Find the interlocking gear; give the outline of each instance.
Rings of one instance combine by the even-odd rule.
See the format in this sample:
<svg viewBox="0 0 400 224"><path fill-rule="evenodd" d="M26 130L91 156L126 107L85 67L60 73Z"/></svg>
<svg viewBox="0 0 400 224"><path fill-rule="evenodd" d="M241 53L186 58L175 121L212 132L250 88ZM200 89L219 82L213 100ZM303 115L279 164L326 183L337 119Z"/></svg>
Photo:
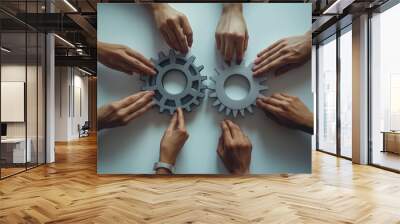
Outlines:
<svg viewBox="0 0 400 224"><path fill-rule="evenodd" d="M195 56L187 56L180 54L176 54L174 50L170 49L168 57L163 52L159 52L159 60L151 59L154 64L157 71L157 75L153 76L142 75L141 80L145 82L141 90L151 90L155 92L154 99L159 108L160 113L167 111L172 115L179 106L189 112L190 112L194 106L199 105L201 100L205 97L204 93L207 88L202 82L208 78L205 76L201 76L200 72L204 67L203 65L197 66L194 65ZM186 85L183 91L177 94L172 94L167 91L166 90L163 85L163 79L167 73L174 70L180 72L186 77Z"/></svg>
<svg viewBox="0 0 400 224"><path fill-rule="evenodd" d="M243 63L239 65L227 66L222 70L215 69L217 75L209 78L215 83L214 87L209 87L210 90L209 97L216 98L212 105L218 107L218 111L221 112L225 109L225 115L228 116L232 114L235 119L239 111L243 118L245 115L245 108L248 112L253 113L252 106L256 106L256 101L261 92L269 88L261 84L267 79L264 77L254 77L252 71L252 63L246 67ZM243 77L248 81L249 85L249 91L246 97L240 100L236 100L231 98L226 94L225 87L225 82L231 77L237 75Z"/></svg>

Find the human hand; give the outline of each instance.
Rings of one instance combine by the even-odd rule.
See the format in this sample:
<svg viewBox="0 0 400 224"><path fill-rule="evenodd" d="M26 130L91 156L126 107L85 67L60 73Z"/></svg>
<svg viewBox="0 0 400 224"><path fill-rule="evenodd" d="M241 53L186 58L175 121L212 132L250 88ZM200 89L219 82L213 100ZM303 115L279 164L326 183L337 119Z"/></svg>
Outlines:
<svg viewBox="0 0 400 224"><path fill-rule="evenodd" d="M215 35L217 48L222 54L224 59L229 65L232 60L235 53L236 55L236 63L240 64L243 59L244 53L246 51L249 37L248 35L246 23L243 16L242 11L242 4L236 3L225 3L223 9L216 31Z"/></svg>
<svg viewBox="0 0 400 224"><path fill-rule="evenodd" d="M156 71L153 65L150 60L149 60L139 53L123 45L98 42L97 45L98 61L110 68L129 74L138 73L148 75L155 75Z"/></svg>
<svg viewBox="0 0 400 224"><path fill-rule="evenodd" d="M185 124L182 108L178 108L177 110L171 119L169 126L166 130L161 140L160 147L160 156L159 161L173 165L175 165L176 159L181 149L185 143L189 136L186 129Z"/></svg>
<svg viewBox="0 0 400 224"><path fill-rule="evenodd" d="M193 42L193 33L191 27L187 18L184 14L176 10L170 6L166 3L154 3L149 6L152 10L153 14L157 27L160 31L165 40L170 47L185 54L188 52L189 47L191 47Z"/></svg>
<svg viewBox="0 0 400 224"><path fill-rule="evenodd" d="M313 113L309 111L309 110L299 98L295 96L291 96L283 93L277 93L279 94L274 94L270 97L262 96L257 99L257 106L261 108L266 114L266 115L280 124L290 128L298 129L313 135Z"/></svg>
<svg viewBox="0 0 400 224"><path fill-rule="evenodd" d="M125 125L129 123L132 120L138 117L150 109L153 105L152 98L155 92L147 91L143 91L145 92L140 92L127 97L121 100L113 102L110 104L100 107L97 112L98 128L100 130L106 128L112 128Z"/></svg>
<svg viewBox="0 0 400 224"><path fill-rule="evenodd" d="M257 76L270 71L275 70L275 74L278 75L282 74L290 70L303 64L311 58L311 50L312 46L311 37L312 36L311 32L308 32L303 35L290 37L281 39L259 53L258 53L252 70L254 75Z"/></svg>
<svg viewBox="0 0 400 224"><path fill-rule="evenodd" d="M223 162L228 171L232 174L240 174L238 175L248 174L251 160L252 145L249 139L241 130L238 125L229 120L225 120L221 122L222 133L218 143L217 152L219 156Z"/></svg>

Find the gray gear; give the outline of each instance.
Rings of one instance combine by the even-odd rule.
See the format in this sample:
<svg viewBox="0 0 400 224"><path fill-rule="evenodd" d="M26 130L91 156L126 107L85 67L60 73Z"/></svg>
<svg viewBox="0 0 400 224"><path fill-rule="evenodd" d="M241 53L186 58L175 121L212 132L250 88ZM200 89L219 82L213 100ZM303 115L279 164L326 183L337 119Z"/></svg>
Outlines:
<svg viewBox="0 0 400 224"><path fill-rule="evenodd" d="M245 114L245 108L248 112L253 113L252 106L255 106L257 97L261 94L261 92L268 89L267 87L261 84L267 79L264 77L254 77L252 71L252 64L246 67L243 63L239 65L225 66L226 68L220 71L217 69L215 69L217 75L209 78L215 83L215 87L209 87L210 91L209 97L216 98L212 105L218 107L218 111L221 112L225 109L225 115L228 116L232 114L235 118L239 112L244 118ZM243 77L248 80L249 86L249 91L246 97L240 100L236 100L232 99L227 95L224 87L225 83L230 77L235 75L238 75Z"/></svg>
<svg viewBox="0 0 400 224"><path fill-rule="evenodd" d="M154 64L157 71L157 76L152 76L142 75L141 80L145 82L141 90L151 90L155 92L154 100L159 107L160 113L167 111L172 115L178 106L189 112L191 111L193 106L198 105L205 95L204 92L207 87L202 82L208 78L205 76L201 76L200 72L204 67L203 65L199 66L194 65L195 56L187 56L180 54L176 54L174 50L170 49L168 57L163 52L159 52L159 60L151 59ZM183 91L177 94L172 94L165 90L163 83L164 76L171 70L176 70L182 73L186 79L186 85Z"/></svg>

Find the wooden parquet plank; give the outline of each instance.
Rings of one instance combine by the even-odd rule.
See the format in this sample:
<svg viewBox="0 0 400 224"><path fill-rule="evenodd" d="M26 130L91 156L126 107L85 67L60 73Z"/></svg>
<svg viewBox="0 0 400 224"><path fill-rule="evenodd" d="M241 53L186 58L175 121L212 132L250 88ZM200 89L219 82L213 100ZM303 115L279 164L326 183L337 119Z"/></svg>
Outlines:
<svg viewBox="0 0 400 224"><path fill-rule="evenodd" d="M66 144L57 144L56 153L56 163L43 166L4 180L0 181L0 223L119 223L213 223L331 223L400 223L400 175L368 166L355 165L348 161L318 152L313 152L313 174L289 175L275 175L240 177L187 176L183 177L161 177L122 175L108 176L100 176L96 174L96 137L91 137Z"/></svg>

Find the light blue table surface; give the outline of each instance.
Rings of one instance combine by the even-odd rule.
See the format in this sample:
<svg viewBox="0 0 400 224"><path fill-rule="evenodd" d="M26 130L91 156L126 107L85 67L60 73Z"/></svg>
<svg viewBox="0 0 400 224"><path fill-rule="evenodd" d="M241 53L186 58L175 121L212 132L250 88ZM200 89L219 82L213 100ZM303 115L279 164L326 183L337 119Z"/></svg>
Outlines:
<svg viewBox="0 0 400 224"><path fill-rule="evenodd" d="M159 156L159 143L171 116L158 113L158 108L153 108L151 111L126 126L102 131L98 133L98 174L151 174L153 165ZM234 119L251 139L253 146L251 169L251 174L282 173L298 173L311 172L311 136L299 131L287 129L268 119L260 109L256 108L254 115ZM160 50L167 52L168 48L155 26L151 15L144 5L126 4L98 4L98 40L113 43L124 44L140 52L147 57L157 58ZM311 28L311 4L285 4L244 4L244 14L250 38L245 58L246 64L251 63L259 51L281 38L302 34ZM185 113L187 128L190 136L178 158L175 172L183 174L216 174L227 172L216 154L217 141L221 133L219 123L225 117L212 106L207 96L200 105L192 113ZM215 67L221 68L221 57L216 49L214 36L222 5L217 3L199 4L176 3L171 5L188 16L194 35L194 42L190 53L196 56L195 64L205 66L202 75L213 76ZM138 76L129 76L110 69L98 63L98 107L119 99L139 91L142 84ZM269 95L275 92L284 92L300 97L312 111L313 99L311 89L311 62L278 77L271 75L266 83L270 88L264 95Z"/></svg>

